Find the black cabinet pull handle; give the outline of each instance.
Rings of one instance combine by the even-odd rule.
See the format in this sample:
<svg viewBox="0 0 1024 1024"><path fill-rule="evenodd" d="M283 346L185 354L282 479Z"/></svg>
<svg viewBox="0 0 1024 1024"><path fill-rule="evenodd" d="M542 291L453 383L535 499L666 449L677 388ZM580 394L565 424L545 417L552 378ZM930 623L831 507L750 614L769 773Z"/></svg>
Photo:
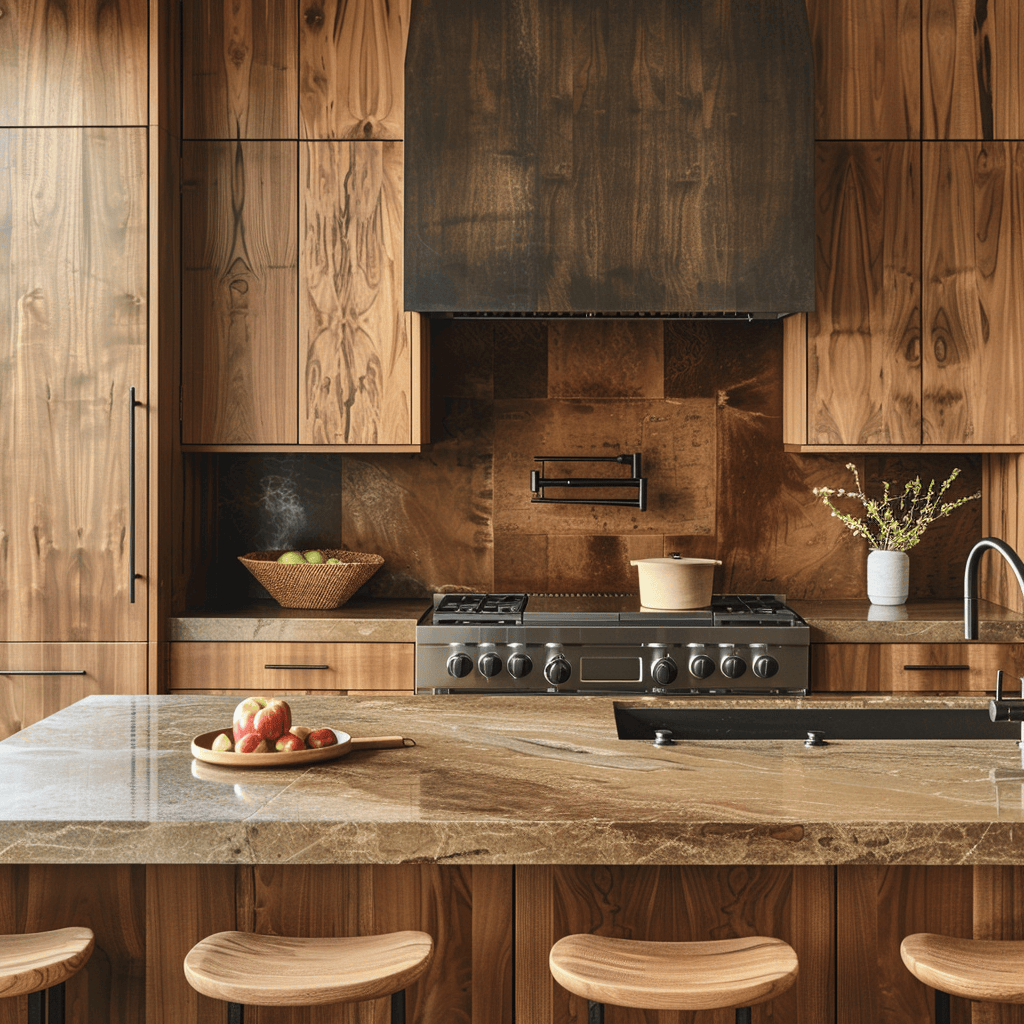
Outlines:
<svg viewBox="0 0 1024 1024"><path fill-rule="evenodd" d="M909 671L969 671L971 666L964 664L938 665L939 664L925 665L909 664L911 665L904 665L904 670Z"/></svg>
<svg viewBox="0 0 1024 1024"><path fill-rule="evenodd" d="M265 669L272 670L328 670L330 666L326 664L319 665L293 664L265 664Z"/></svg>
<svg viewBox="0 0 1024 1024"><path fill-rule="evenodd" d="M129 578L129 597L130 603L135 603L135 580L141 577L135 572L136 558L136 499L135 466L136 433L135 428L135 409L143 403L136 400L136 388L132 385L129 390Z"/></svg>
<svg viewBox="0 0 1024 1024"><path fill-rule="evenodd" d="M0 670L0 676L83 676L88 674L86 670Z"/></svg>

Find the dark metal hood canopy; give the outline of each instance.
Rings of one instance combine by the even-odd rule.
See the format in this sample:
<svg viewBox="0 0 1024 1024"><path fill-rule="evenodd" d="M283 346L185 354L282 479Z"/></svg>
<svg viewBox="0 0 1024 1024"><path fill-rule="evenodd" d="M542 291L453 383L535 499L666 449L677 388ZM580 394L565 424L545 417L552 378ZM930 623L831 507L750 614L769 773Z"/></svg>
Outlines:
<svg viewBox="0 0 1024 1024"><path fill-rule="evenodd" d="M814 309L813 144L813 67L805 0L414 0L406 65L405 203L405 308L415 311L470 316L608 316L765 318Z"/></svg>

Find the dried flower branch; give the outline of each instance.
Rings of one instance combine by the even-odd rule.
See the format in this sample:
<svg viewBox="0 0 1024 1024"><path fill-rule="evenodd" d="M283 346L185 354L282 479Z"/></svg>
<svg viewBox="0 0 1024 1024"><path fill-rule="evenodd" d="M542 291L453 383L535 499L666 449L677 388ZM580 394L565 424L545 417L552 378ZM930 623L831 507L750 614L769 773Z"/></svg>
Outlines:
<svg viewBox="0 0 1024 1024"><path fill-rule="evenodd" d="M918 544L930 523L947 516L968 502L980 498L980 492L948 502L942 500L947 491L960 472L959 467L937 488L934 480L924 489L919 476L908 482L902 493L891 493L889 481L883 482L882 497L869 499L865 494L855 464L849 463L846 468L853 473L857 489L851 490L816 487L812 491L848 529L867 540L871 548L882 550L906 551ZM865 510L862 519L840 510L833 504L832 497L858 500Z"/></svg>

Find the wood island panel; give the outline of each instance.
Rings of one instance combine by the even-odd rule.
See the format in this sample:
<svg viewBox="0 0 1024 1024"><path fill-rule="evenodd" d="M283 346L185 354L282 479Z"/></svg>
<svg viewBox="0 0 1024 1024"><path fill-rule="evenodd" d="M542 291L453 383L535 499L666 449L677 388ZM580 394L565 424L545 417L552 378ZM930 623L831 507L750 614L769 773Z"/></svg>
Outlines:
<svg viewBox="0 0 1024 1024"><path fill-rule="evenodd" d="M276 0L272 3L259 3L254 0L182 0L182 134L184 138L227 139L295 139L297 135L297 38L298 0Z"/></svg>
<svg viewBox="0 0 1024 1024"><path fill-rule="evenodd" d="M182 157L182 442L227 444L296 442L297 385L295 358L298 248L296 218L296 142L204 142L184 142Z"/></svg>
<svg viewBox="0 0 1024 1024"><path fill-rule="evenodd" d="M322 0L304 7L299 27L300 81L299 111L301 137L312 139L403 139L404 130L404 63L409 24L411 0Z"/></svg>
<svg viewBox="0 0 1024 1024"><path fill-rule="evenodd" d="M923 340L923 439L925 443L1024 444L1024 410L1019 399L1020 382L1024 379L1024 290L1019 286L1024 269L1024 233L1017 198L1024 183L1024 142L925 142L922 178L925 199L923 229L925 259L922 304Z"/></svg>
<svg viewBox="0 0 1024 1024"><path fill-rule="evenodd" d="M22 641L145 641L148 589L144 579L137 581L134 604L130 599L131 533L137 538L135 572L146 576L146 452L148 357L147 328L147 131L143 128L0 129L0 171L6 184L0 191L0 252L5 252L5 285L0 291L0 602L0 637ZM135 464L131 463L130 424L136 430ZM130 407L132 386L142 407ZM133 473L137 499L132 509L131 485Z"/></svg>
<svg viewBox="0 0 1024 1024"><path fill-rule="evenodd" d="M288 691L315 692L412 691L414 684L414 645L397 643L289 643L178 642L170 644L169 688L171 693L246 691L268 693Z"/></svg>

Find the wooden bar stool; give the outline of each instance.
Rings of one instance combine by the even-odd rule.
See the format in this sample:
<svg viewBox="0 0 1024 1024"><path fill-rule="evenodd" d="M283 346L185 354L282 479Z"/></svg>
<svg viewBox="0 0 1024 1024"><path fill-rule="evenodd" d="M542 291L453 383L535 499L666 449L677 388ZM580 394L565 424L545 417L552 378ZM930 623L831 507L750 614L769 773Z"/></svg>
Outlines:
<svg viewBox="0 0 1024 1024"><path fill-rule="evenodd" d="M86 927L68 927L51 931L0 936L0 998L28 995L28 1024L63 1024L65 1011L65 982L80 970L90 958L95 942L94 933Z"/></svg>
<svg viewBox="0 0 1024 1024"><path fill-rule="evenodd" d="M1024 942L1013 940L982 940L951 937L927 933L918 933L905 937L900 948L902 960L912 974L935 991L935 1024L950 1024L950 996L954 995L974 1001L1024 1004Z"/></svg>
<svg viewBox="0 0 1024 1024"><path fill-rule="evenodd" d="M226 930L203 939L192 948L184 959L184 971L189 984L202 994L228 1002L228 1024L243 1024L243 1006L306 1006L364 1001L391 996L391 1024L405 1024L405 988L425 972L433 956L433 940L427 933L407 931L371 936L332 938L296 938Z"/></svg>
<svg viewBox="0 0 1024 1024"><path fill-rule="evenodd" d="M690 942L656 942L604 937L590 934L574 934L561 939L551 948L549 962L552 975L565 989L589 1000L589 1024L604 1024L604 1004L646 1009L696 1010L709 1009L736 1009L736 1024L749 1024L751 1006L773 999L793 985L798 973L798 956L788 944L776 938L756 937Z"/></svg>

